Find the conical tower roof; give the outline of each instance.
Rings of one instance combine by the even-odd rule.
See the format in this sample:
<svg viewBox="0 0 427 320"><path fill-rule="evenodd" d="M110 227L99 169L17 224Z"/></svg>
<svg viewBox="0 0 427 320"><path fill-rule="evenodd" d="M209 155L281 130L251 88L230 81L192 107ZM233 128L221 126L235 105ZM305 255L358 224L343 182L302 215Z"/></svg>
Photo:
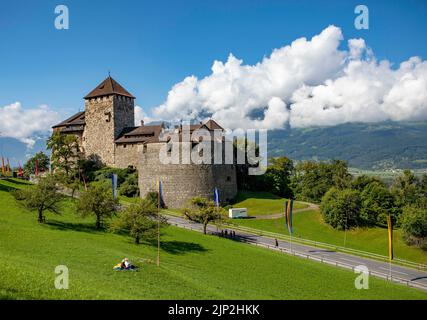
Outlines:
<svg viewBox="0 0 427 320"><path fill-rule="evenodd" d="M101 82L98 86L87 95L83 98L86 99L93 98L110 95L114 94L119 95L125 96L134 99L136 98L125 89L116 81L110 76L108 76L105 80Z"/></svg>

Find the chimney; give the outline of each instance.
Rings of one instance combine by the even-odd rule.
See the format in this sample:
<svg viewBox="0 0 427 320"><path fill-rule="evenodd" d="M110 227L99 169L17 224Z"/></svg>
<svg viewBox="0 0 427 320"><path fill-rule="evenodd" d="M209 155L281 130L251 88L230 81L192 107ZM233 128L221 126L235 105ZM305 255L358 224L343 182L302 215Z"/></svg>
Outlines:
<svg viewBox="0 0 427 320"><path fill-rule="evenodd" d="M144 120L141 120L141 126L144 126Z"/></svg>

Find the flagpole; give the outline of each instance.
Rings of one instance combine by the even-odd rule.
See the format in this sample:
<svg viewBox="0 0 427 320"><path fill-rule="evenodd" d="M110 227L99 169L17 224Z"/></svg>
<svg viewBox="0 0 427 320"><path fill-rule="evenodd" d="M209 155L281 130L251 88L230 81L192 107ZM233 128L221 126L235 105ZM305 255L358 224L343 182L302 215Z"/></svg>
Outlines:
<svg viewBox="0 0 427 320"><path fill-rule="evenodd" d="M389 247L389 272L390 282L392 279L392 268L391 263L393 256L393 228L391 216L389 213L388 220L388 229Z"/></svg>
<svg viewBox="0 0 427 320"><path fill-rule="evenodd" d="M158 183L158 194L157 213L157 242L158 246L157 251L157 265L159 268L160 264L160 195L160 180Z"/></svg>

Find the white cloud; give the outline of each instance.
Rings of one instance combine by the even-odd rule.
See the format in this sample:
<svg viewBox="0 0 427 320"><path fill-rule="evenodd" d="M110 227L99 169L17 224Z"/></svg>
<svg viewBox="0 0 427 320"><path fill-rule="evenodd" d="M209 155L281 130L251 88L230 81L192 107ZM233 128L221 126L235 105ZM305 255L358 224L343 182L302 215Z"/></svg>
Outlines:
<svg viewBox="0 0 427 320"><path fill-rule="evenodd" d="M58 113L49 109L47 105L43 105L33 109L26 109L22 108L21 103L17 102L0 108L0 136L14 138L26 144L30 149L39 137L45 135L51 131L51 126L59 122L60 117Z"/></svg>
<svg viewBox="0 0 427 320"><path fill-rule="evenodd" d="M240 60L230 54L226 62L214 61L211 74L201 80L191 75L172 87L165 102L153 110L154 116L161 119L174 120L204 119L212 117L225 126L231 128L282 128L288 123L294 127L301 127L317 125L333 125L352 121L371 122L387 120L427 120L427 63L417 57L413 57L394 68L387 60L377 61L372 51L362 39L349 39L347 50L339 49L343 38L340 28L329 26L310 40L300 38L285 46L275 50L256 65L246 65Z"/></svg>
<svg viewBox="0 0 427 320"><path fill-rule="evenodd" d="M157 121L157 119L150 117L146 114L140 106L135 106L134 110L135 114L135 126L140 126L141 124L141 120L143 120L145 124L155 121Z"/></svg>

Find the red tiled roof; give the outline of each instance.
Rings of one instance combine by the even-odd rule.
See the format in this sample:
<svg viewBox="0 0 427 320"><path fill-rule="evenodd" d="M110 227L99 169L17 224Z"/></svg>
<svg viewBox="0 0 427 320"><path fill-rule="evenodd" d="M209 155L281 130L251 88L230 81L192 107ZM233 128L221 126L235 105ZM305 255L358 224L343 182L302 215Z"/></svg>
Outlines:
<svg viewBox="0 0 427 320"><path fill-rule="evenodd" d="M83 98L86 99L98 97L115 94L125 96L134 99L135 97L131 94L119 84L119 83L109 76L93 90L87 95Z"/></svg>

